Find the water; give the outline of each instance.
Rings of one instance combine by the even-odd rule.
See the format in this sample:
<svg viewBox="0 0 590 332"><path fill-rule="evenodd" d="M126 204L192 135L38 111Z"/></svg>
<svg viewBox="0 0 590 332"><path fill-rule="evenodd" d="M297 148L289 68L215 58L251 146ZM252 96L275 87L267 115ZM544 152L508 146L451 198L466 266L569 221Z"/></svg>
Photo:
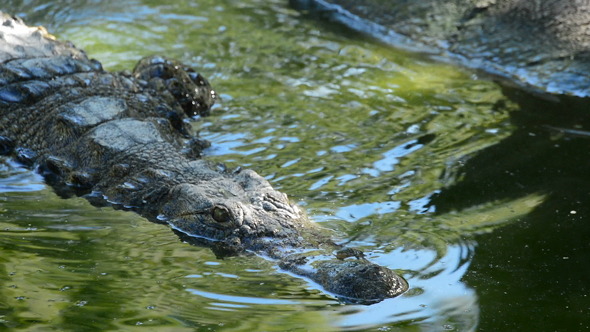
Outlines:
<svg viewBox="0 0 590 332"><path fill-rule="evenodd" d="M211 1L165 3L161 1L85 1L72 6L65 2L14 1L7 7L33 24L42 24L60 38L72 40L111 70L129 69L143 56L158 53L183 60L207 76L222 97L211 117L195 123L194 128L214 145L206 151L206 158L255 169L304 208L310 218L336 231L341 241L368 252L368 259L401 272L412 286L405 295L370 306L343 305L304 280L281 273L269 262L253 256L218 260L209 249L184 244L165 226L153 224L132 213L93 207L81 198L60 199L33 173L4 160L0 168L0 323L9 328L28 330L146 330L317 331L348 330L429 331L517 330L526 327L531 315L553 313L537 330L561 328L588 328L587 315L590 307L585 270L560 277L562 271L588 265L582 244L568 252L554 241L543 247L536 242L544 233L535 224L556 233L553 221L560 217L583 219L585 212L578 196L565 198L572 206L556 208L569 214L556 214L547 203L560 176L543 158L554 155L562 161L572 157L547 150L532 162L538 173L512 162L533 149L523 143L542 135L514 120L524 105L506 97L498 85L454 66L433 62L420 55L397 51L343 29L308 20L279 0ZM546 141L563 146L579 140L553 135ZM537 181L544 167L551 181ZM545 260L534 255L543 250L552 254ZM551 268L553 259L560 261L559 268Z"/></svg>

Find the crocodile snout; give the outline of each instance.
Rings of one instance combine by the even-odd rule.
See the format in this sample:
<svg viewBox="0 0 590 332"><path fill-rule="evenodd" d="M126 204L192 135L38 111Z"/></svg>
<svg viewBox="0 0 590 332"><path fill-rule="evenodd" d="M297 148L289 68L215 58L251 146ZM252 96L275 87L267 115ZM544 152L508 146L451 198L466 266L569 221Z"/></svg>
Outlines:
<svg viewBox="0 0 590 332"><path fill-rule="evenodd" d="M283 258L279 263L279 267L290 272L310 279L318 284L323 288L345 302L361 304L373 304L388 298L393 298L407 291L409 287L407 281L393 270L370 262L362 257L355 259L334 259L327 255L311 256L296 254Z"/></svg>

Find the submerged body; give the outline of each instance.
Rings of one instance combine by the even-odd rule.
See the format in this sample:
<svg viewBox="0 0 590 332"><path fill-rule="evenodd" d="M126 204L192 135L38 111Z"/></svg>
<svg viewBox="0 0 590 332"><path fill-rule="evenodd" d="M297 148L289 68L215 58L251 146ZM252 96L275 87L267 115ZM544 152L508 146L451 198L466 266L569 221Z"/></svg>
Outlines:
<svg viewBox="0 0 590 332"><path fill-rule="evenodd" d="M514 83L537 91L586 97L590 97L590 34L587 29L590 18L590 2L574 0L432 0L413 1L398 0L288 0L296 8L310 10L324 18L342 23L354 29L370 34L387 43L422 52L432 53L451 58L464 65L507 78Z"/></svg>
<svg viewBox="0 0 590 332"><path fill-rule="evenodd" d="M0 153L12 156L21 163L38 170L61 197L82 196L97 205L109 205L134 211L152 221L169 224L186 241L211 246L219 256L251 252L277 261L280 268L312 280L334 295L351 302L372 303L402 294L408 287L404 279L391 270L366 261L359 255L349 255L330 240L325 231L311 223L295 204L290 203L286 195L273 189L266 180L251 170L231 169L199 158L202 150L208 143L192 135L185 121L196 115L206 116L215 100L215 93L205 78L182 64L165 58L153 57L141 60L132 73L110 73L103 70L99 62L89 59L84 52L67 43L56 41L41 28L28 27L18 19L0 13Z"/></svg>

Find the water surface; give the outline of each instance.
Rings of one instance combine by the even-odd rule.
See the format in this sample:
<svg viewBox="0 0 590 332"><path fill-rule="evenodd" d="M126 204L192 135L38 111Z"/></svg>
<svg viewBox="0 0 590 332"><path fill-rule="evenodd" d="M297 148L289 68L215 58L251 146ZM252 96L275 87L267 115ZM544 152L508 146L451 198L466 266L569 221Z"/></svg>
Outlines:
<svg viewBox="0 0 590 332"><path fill-rule="evenodd" d="M182 243L168 228L148 222L133 213L93 207L82 198L60 199L35 174L4 159L0 169L0 323L16 329L95 330L129 330L135 328L164 330L298 331L365 330L397 331L498 330L518 321L496 324L489 318L508 301L498 294L480 299L482 293L501 288L496 273L511 273L519 268L500 260L486 263L498 267L487 271L484 263L475 270L469 267L485 242L508 225L517 225L547 198L547 190L514 191L514 195L476 201L483 189L476 187L460 193L456 206L452 200L433 200L464 179L463 167L478 153L511 139L520 127L510 118L521 106L505 96L499 86L468 71L429 60L424 56L398 51L351 32L306 19L279 0L166 2L147 1L85 1L72 6L63 1L13 1L4 9L20 15L32 24L43 24L59 38L72 40L110 70L131 69L136 61L145 55L160 54L177 58L194 67L208 77L222 98L211 117L194 122L194 128L214 145L206 151L206 158L254 169L300 204L312 220L334 230L340 241L366 251L370 260L401 272L412 286L405 295L370 306L343 305L307 281L281 273L272 263L256 257L235 257L219 261L210 250ZM583 325L583 313L588 311L588 299L576 298L580 315L572 315L573 323ZM493 172L485 176L486 186L495 192ZM534 274L534 265L519 275L525 280ZM486 248L482 251L511 252L512 248ZM527 301L524 295L513 302Z"/></svg>

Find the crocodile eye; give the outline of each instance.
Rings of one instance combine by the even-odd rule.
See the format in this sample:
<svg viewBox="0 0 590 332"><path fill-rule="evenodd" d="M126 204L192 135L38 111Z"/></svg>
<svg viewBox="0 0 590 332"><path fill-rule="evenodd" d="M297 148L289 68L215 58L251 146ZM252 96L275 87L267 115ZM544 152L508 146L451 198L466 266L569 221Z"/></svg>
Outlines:
<svg viewBox="0 0 590 332"><path fill-rule="evenodd" d="M211 212L212 218L216 221L220 223L225 223L230 221L231 217L231 215L227 208L222 206L215 206L212 210Z"/></svg>

